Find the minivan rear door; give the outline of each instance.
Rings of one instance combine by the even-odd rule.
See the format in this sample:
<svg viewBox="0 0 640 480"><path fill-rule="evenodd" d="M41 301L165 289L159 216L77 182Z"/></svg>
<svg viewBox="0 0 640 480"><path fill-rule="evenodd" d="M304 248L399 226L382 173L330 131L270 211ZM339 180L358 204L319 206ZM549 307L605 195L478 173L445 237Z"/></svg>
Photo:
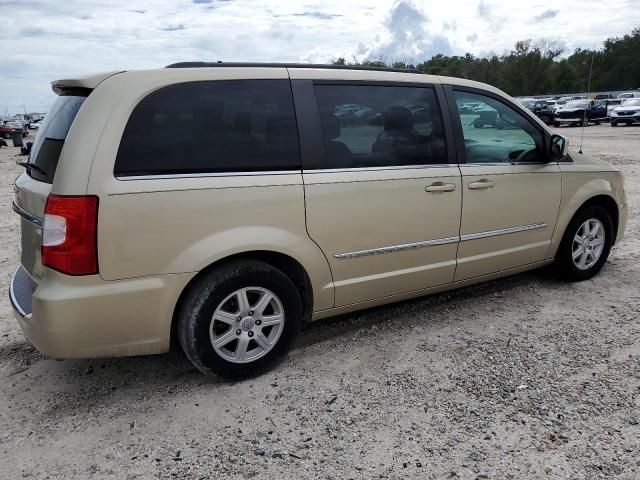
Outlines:
<svg viewBox="0 0 640 480"><path fill-rule="evenodd" d="M308 233L324 252L331 266L335 289L335 305L340 306L418 291L452 282L455 271L461 209L461 175L455 160L455 152L446 147L452 144L452 132L441 112L440 103L445 100L437 86L426 83L359 81L295 78L313 75L312 71L290 69L303 156L303 172Z"/></svg>
<svg viewBox="0 0 640 480"><path fill-rule="evenodd" d="M67 95L59 96L47 114L37 134L28 159L25 166L25 172L18 177L15 182L15 193L13 209L21 216L21 237L20 241L21 257L21 263L33 279L39 279L42 275L41 249L42 237L42 226L46 200L51 191L53 182L66 137L73 122L89 91L82 91L82 95Z"/></svg>

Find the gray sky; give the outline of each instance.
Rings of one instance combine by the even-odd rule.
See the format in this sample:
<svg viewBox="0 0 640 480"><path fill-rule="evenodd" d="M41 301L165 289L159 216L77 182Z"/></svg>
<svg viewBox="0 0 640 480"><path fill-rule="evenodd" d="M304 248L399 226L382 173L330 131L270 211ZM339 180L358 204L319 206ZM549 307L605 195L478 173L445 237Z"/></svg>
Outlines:
<svg viewBox="0 0 640 480"><path fill-rule="evenodd" d="M120 69L157 68L176 61L192 60L326 62L338 57L359 58L411 59L417 63L438 53L485 55L492 51L499 54L512 48L515 41L525 39L557 41L569 53L576 47L600 47L605 38L624 35L639 25L636 0L415 0L317 0L312 2L275 0L0 0L4 18L0 39L4 51L0 61L0 112L45 111L54 98L49 86L52 80L81 74Z"/></svg>

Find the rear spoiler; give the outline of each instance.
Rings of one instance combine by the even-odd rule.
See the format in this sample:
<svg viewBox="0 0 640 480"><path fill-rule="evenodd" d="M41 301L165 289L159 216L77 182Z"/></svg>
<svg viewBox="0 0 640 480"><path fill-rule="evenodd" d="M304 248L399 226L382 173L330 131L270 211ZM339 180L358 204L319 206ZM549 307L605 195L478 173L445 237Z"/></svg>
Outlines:
<svg viewBox="0 0 640 480"><path fill-rule="evenodd" d="M71 79L63 79L54 81L51 83L53 92L60 96L67 96L71 95L86 96L103 81L110 77L123 72L122 70L118 71L114 71Z"/></svg>

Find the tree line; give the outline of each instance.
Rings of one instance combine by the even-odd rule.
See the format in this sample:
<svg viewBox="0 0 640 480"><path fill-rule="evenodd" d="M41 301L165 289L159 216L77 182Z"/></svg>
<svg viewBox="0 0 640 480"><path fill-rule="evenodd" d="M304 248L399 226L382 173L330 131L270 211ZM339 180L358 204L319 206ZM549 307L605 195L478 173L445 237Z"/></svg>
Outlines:
<svg viewBox="0 0 640 480"><path fill-rule="evenodd" d="M354 65L388 67L403 69L417 69L428 74L459 77L491 84L514 96L584 92L588 90L589 73L593 62L590 91L594 92L614 90L627 90L640 88L640 27L634 29L631 33L619 38L610 38L603 42L603 48L594 50L578 48L568 57L562 57L563 50L554 43L545 41L537 42L526 40L516 42L514 49L501 55L491 54L487 57L478 57L468 53L462 56L449 56L438 54L429 59L417 64L409 60L397 60L388 62L384 59L358 60L348 61L343 58L335 59L333 63L339 65Z"/></svg>

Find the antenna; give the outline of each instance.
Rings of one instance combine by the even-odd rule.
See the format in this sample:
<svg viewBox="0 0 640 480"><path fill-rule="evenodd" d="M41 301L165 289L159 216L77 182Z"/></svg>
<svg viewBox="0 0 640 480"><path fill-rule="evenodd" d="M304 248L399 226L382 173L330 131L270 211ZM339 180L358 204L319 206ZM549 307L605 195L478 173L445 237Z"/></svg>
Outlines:
<svg viewBox="0 0 640 480"><path fill-rule="evenodd" d="M583 115L582 129L581 134L579 153L583 154L582 148L583 142L584 132L586 125L588 121L587 118L587 109L585 108ZM590 93L590 85L595 54L595 45L592 51L591 63L588 80L587 91L587 95L591 94Z"/></svg>

